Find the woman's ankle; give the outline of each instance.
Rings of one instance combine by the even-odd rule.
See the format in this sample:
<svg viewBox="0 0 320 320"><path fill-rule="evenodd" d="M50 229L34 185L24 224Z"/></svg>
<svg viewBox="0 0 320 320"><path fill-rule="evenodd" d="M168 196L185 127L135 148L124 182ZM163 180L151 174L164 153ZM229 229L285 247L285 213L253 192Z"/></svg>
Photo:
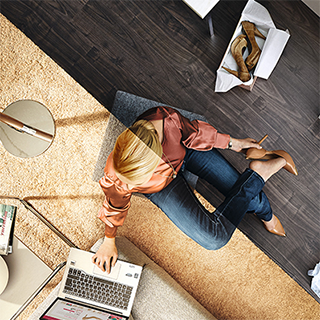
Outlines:
<svg viewBox="0 0 320 320"><path fill-rule="evenodd" d="M275 217L273 214L271 219L267 221L262 219L261 220L264 224L270 227L274 227L275 225Z"/></svg>
<svg viewBox="0 0 320 320"><path fill-rule="evenodd" d="M266 182L272 175L276 173L282 168L286 165L286 160L280 157L278 158L266 161L260 161L256 160L251 162L249 166L252 170L259 174L264 180Z"/></svg>

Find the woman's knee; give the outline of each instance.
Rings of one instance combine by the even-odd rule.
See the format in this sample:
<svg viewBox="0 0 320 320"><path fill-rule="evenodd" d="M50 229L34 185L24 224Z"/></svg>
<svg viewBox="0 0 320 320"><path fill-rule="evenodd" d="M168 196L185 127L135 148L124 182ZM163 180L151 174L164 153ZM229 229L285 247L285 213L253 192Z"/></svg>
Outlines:
<svg viewBox="0 0 320 320"><path fill-rule="evenodd" d="M213 234L208 236L199 238L198 239L194 239L198 244L207 250L214 251L218 250L225 246L229 241L232 235L227 234L221 235L215 235Z"/></svg>

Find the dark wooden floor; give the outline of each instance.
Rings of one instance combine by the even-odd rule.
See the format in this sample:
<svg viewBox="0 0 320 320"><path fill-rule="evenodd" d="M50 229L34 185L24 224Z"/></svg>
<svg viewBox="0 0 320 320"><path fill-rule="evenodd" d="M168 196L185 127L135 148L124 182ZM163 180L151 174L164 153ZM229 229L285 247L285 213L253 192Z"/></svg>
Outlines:
<svg viewBox="0 0 320 320"><path fill-rule="evenodd" d="M269 138L263 143L266 149L284 149L292 154L300 174L296 177L283 170L269 180L265 188L275 213L279 217L287 232L287 238L277 237L266 232L259 221L253 216L247 216L239 227L249 238L313 296L307 271L315 266L320 257L319 178L319 17L300 1L257 1L266 6L278 29L289 29L291 36L282 56L268 81L258 79L252 92L237 88L222 94L214 93L216 72L246 1L220 1L212 12L216 35L212 39L208 36L206 23L181 1L112 1L104 0L30 1L17 0L13 1L1 1L1 12L51 57L110 111L115 93L118 89L191 111L201 113L220 131L239 138L248 136L259 139L268 132ZM249 163L239 154L224 150L224 154L241 172ZM221 199L202 182L199 189L215 206Z"/></svg>

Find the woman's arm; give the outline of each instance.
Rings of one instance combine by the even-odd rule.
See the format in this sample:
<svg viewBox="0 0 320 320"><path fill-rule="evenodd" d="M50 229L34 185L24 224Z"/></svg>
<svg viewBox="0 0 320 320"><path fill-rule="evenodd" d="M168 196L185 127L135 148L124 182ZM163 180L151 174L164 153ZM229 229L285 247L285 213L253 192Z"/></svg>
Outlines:
<svg viewBox="0 0 320 320"><path fill-rule="evenodd" d="M101 208L98 213L98 218L103 221L106 225L105 231L105 235L109 238L114 238L116 235L117 227L122 225L126 217L131 204L130 200L131 198L131 194L128 190L124 189L121 182L114 173L112 162L112 152L108 158L106 163L105 172L104 176L100 179L99 183L105 195L105 199Z"/></svg>
<svg viewBox="0 0 320 320"><path fill-rule="evenodd" d="M245 149L252 148L256 148L260 149L261 147L256 140L250 138L240 139L233 138L229 135L220 133L210 124L199 120L195 120L191 121L183 116L178 112L176 111L179 120L179 124L182 135L181 141L186 147L198 150L208 150L214 148L229 149L237 152L241 152Z"/></svg>
<svg viewBox="0 0 320 320"><path fill-rule="evenodd" d="M241 139L231 138L230 136L229 146L231 147L228 149L238 152L242 152L249 148L255 148L260 149L262 148L255 139L249 138Z"/></svg>
<svg viewBox="0 0 320 320"><path fill-rule="evenodd" d="M99 183L105 195L105 199L98 213L98 217L105 223L105 237L103 243L97 252L92 258L92 262L98 266L103 271L110 273L110 269L115 265L118 255L115 240L118 226L122 225L127 215L130 204L131 193L125 190L121 187L120 182L113 179L113 169L110 156L109 155L106 166L104 177L100 179Z"/></svg>
<svg viewBox="0 0 320 320"><path fill-rule="evenodd" d="M130 199L131 198L127 199L126 203L121 203L124 205L115 207L111 204L111 200L113 199L110 199L108 194L106 192L106 197L103 203L103 205L100 209L98 213L98 217L101 221L105 223L105 234L108 238L112 238L116 236L117 228L120 226L122 226L127 215L131 204ZM106 191L105 188L104 191Z"/></svg>

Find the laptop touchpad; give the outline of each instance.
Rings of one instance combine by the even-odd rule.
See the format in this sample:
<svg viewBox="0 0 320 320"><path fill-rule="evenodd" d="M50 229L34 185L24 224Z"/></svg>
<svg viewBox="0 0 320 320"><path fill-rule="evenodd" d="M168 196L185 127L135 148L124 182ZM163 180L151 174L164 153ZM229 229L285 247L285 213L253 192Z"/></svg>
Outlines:
<svg viewBox="0 0 320 320"><path fill-rule="evenodd" d="M94 265L94 268L93 272L94 274L108 278L117 279L120 271L121 265L120 263L116 263L115 267L111 267L111 271L109 275L107 272L103 272L98 266Z"/></svg>

